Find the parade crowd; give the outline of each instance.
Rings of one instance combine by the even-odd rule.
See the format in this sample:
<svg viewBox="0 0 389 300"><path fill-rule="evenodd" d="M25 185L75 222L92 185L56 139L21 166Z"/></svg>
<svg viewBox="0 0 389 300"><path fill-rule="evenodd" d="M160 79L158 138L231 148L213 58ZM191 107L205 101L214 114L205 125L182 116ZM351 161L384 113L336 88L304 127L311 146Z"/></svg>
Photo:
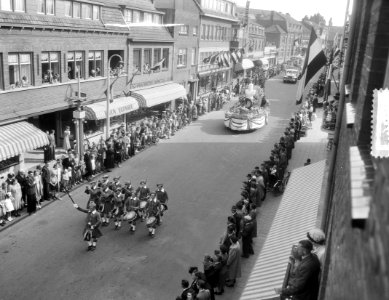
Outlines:
<svg viewBox="0 0 389 300"><path fill-rule="evenodd" d="M222 295L225 291L225 287L234 287L237 278L241 277L241 258L247 258L254 253L253 244L253 239L257 237L257 219L258 211L266 197L267 193L272 192L276 194L282 192L290 173L285 174L296 141L305 135L312 123L312 118L317 106L317 100L313 97L308 97L305 103L294 114L279 141L274 147L268 160L263 162L260 167L256 166L246 177L240 194L241 198L231 209L231 213L227 218L226 230L219 241L219 247L211 254L206 254L202 263L202 268L195 266L189 267L188 271L192 278L191 282L186 279L182 279L181 284L182 292L175 300L197 299L206 300L214 300L216 295Z"/></svg>

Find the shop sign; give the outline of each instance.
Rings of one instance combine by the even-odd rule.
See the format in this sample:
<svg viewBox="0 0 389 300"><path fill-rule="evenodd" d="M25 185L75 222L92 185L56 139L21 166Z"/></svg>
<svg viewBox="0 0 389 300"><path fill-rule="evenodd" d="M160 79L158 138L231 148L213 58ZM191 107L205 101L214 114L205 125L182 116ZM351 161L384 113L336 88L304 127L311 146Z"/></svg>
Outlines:
<svg viewBox="0 0 389 300"><path fill-rule="evenodd" d="M154 80L153 80L142 82L132 84L131 87L132 89L136 89L153 85L166 82L169 80L163 79L156 79Z"/></svg>
<svg viewBox="0 0 389 300"><path fill-rule="evenodd" d="M112 116L121 115L128 112L133 110L134 109L133 104L127 104L127 105L115 108L110 109L110 115Z"/></svg>

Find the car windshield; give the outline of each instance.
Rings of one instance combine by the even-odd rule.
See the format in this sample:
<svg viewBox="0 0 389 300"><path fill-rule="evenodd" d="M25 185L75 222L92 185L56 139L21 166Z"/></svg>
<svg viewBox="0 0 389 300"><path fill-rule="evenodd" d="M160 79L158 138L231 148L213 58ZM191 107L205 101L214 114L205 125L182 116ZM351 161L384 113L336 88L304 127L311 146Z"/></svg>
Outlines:
<svg viewBox="0 0 389 300"><path fill-rule="evenodd" d="M298 75L298 71L296 70L286 70L286 75L289 76L297 76Z"/></svg>

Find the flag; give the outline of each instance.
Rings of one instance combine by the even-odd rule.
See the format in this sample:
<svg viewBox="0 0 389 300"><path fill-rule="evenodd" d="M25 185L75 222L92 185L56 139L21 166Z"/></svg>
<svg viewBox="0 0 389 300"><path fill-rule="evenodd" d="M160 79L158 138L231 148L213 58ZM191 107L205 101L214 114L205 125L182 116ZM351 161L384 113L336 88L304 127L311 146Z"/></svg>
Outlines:
<svg viewBox="0 0 389 300"><path fill-rule="evenodd" d="M165 60L165 58L162 58L160 61L151 68L149 69L154 71L155 71L155 70L163 68L162 67L163 63Z"/></svg>
<svg viewBox="0 0 389 300"><path fill-rule="evenodd" d="M219 54L220 53L216 53L212 55L211 54L210 60L210 64L214 64L216 61Z"/></svg>
<svg viewBox="0 0 389 300"><path fill-rule="evenodd" d="M238 63L238 58L236 53L235 52L234 50L232 53L231 51L231 57L234 64Z"/></svg>
<svg viewBox="0 0 389 300"><path fill-rule="evenodd" d="M224 65L227 67L229 67L230 63L229 65L229 58L227 52L226 52L222 54Z"/></svg>
<svg viewBox="0 0 389 300"><path fill-rule="evenodd" d="M209 56L203 59L203 63L206 64L210 62L210 60L211 56Z"/></svg>
<svg viewBox="0 0 389 300"><path fill-rule="evenodd" d="M298 38L294 40L294 46L297 47L299 46L299 38Z"/></svg>
<svg viewBox="0 0 389 300"><path fill-rule="evenodd" d="M312 28L308 47L306 51L306 54L303 68L301 78L299 78L299 84L296 96L296 105L301 104L305 88L309 82L314 76L322 67L326 65L327 59L322 48L321 42L316 35L314 29Z"/></svg>
<svg viewBox="0 0 389 300"><path fill-rule="evenodd" d="M240 50L239 49L236 53L237 59L238 57L238 62L241 62L243 58L243 56Z"/></svg>
<svg viewBox="0 0 389 300"><path fill-rule="evenodd" d="M224 65L223 57L223 53L220 53L217 57L217 63L219 67L223 67Z"/></svg>

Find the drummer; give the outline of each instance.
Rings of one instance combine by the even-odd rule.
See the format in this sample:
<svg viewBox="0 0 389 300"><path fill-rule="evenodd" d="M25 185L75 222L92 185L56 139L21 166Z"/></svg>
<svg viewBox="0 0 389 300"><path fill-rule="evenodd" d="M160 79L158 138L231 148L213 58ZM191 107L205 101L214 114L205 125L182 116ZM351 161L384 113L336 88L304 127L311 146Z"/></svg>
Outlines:
<svg viewBox="0 0 389 300"><path fill-rule="evenodd" d="M126 198L131 197L131 195L134 189L133 188L130 181L128 181L124 183L124 188L123 188L125 195L125 199L128 199Z"/></svg>
<svg viewBox="0 0 389 300"><path fill-rule="evenodd" d="M116 197L114 199L114 203L113 216L115 220L115 230L119 230L121 227L122 220L124 212L123 206L124 207L125 194L120 185L117 185Z"/></svg>
<svg viewBox="0 0 389 300"><path fill-rule="evenodd" d="M156 218L156 222L155 222L150 225L148 224L149 233L150 237L155 235L156 226L160 224L160 214L161 204L159 200L157 199L156 195L153 191L150 196L150 200L147 203L146 210L147 214L147 218L153 217Z"/></svg>
<svg viewBox="0 0 389 300"><path fill-rule="evenodd" d="M168 209L167 203L168 201L168 195L162 184L157 184L156 196L157 200L159 200L161 204L161 210L160 219L160 223L162 223L162 220L163 212Z"/></svg>
<svg viewBox="0 0 389 300"><path fill-rule="evenodd" d="M146 186L146 182L147 181L143 180L140 182L140 186L139 186L136 191L136 195L137 195L140 201L147 201L147 200L150 195L150 189Z"/></svg>
<svg viewBox="0 0 389 300"><path fill-rule="evenodd" d="M123 206L124 211L124 215L128 214L129 212L133 211L135 212L137 217L136 216L133 220L129 220L130 230L131 232L135 232L136 228L136 221L140 216L141 218L140 211L140 200L136 197L136 193L133 191L130 196L125 199L124 204L124 208Z"/></svg>
<svg viewBox="0 0 389 300"><path fill-rule="evenodd" d="M102 213L102 226L109 226L110 218L112 213L113 207L113 201L116 195L115 195L113 191L108 188L108 186L103 184L102 186L101 201L103 206Z"/></svg>

